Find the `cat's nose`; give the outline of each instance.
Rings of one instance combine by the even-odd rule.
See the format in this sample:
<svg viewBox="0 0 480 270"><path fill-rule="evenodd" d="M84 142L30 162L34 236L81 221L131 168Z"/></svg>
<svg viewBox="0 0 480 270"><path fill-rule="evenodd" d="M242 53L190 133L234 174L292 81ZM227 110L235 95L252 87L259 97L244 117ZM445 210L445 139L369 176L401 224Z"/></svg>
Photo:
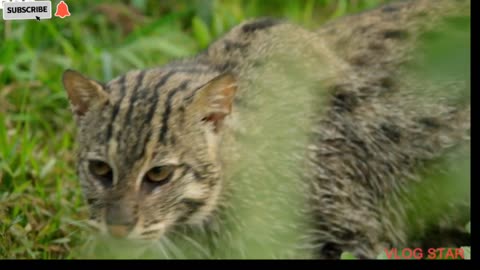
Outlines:
<svg viewBox="0 0 480 270"><path fill-rule="evenodd" d="M106 212L106 222L108 230L111 235L115 237L126 237L132 230L136 223L135 214L133 210L130 206L123 203L113 203L107 207Z"/></svg>
<svg viewBox="0 0 480 270"><path fill-rule="evenodd" d="M109 225L108 228L109 233L113 236L118 238L122 238L126 237L129 233L130 231L130 227L127 225Z"/></svg>

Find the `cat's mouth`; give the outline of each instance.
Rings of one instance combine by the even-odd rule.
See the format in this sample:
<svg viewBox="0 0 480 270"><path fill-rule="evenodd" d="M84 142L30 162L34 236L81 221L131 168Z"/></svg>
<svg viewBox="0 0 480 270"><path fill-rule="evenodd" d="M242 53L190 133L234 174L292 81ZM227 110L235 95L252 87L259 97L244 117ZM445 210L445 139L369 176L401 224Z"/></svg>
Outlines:
<svg viewBox="0 0 480 270"><path fill-rule="evenodd" d="M165 234L167 226L165 223L159 223L155 224L145 227L138 225L134 226L124 225L108 225L104 223L97 220L88 220L87 224L92 231L101 235L116 239L137 240L147 240L145 241L159 240Z"/></svg>

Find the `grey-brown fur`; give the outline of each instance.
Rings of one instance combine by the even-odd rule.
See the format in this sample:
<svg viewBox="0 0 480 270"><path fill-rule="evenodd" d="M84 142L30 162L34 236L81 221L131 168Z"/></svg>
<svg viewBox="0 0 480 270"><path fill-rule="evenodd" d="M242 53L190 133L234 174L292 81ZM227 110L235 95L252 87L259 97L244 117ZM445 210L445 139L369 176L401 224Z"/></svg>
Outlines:
<svg viewBox="0 0 480 270"><path fill-rule="evenodd" d="M195 58L175 62L161 68L129 72L103 86L88 83L72 73L65 74L64 80L78 122L79 176L91 209L92 218L102 224L110 222L137 228L133 238L149 239L159 237L177 224L207 224L226 204L225 211L234 211L228 207L230 194L236 190L224 176L229 174L223 170L231 165L223 151L239 141L237 133L239 129L233 120L262 109L253 99L262 94L259 82L269 79L258 74L291 75L287 67L301 72L285 80L303 80L312 91L298 92L319 100L318 106L305 114L312 119L303 175L293 180L308 189L307 197L308 203L300 212L308 217L311 230L307 233L314 255L321 258L338 258L341 251L350 251L361 258L373 258L385 248L413 245L406 218L409 189L422 174L422 170L442 157L453 156L461 147L468 147L470 125L469 104L450 104L437 88L445 86L429 85L401 68L411 61L416 42L423 32L433 29L446 16L465 15L469 8L468 1L404 1L330 23L315 32L281 21L266 19L250 21L236 27ZM209 114L213 108L201 99L211 82L229 73L235 78L235 100L232 111ZM148 168L174 162L179 166L175 180L158 187L140 180ZM102 183L89 176L88 161L99 159L111 164L114 175L112 183ZM469 207L469 197L463 202L453 205L438 222L443 228L461 224ZM97 99L85 98L88 104L82 104L81 98L73 96L77 90ZM428 231L422 216L418 216L416 226ZM454 82L445 87L462 88L461 82ZM161 229L151 227L162 222L166 225ZM281 101L292 106L303 106L293 102ZM432 93L421 97L416 92ZM101 90L84 90L95 87Z"/></svg>
<svg viewBox="0 0 480 270"><path fill-rule="evenodd" d="M459 91L469 91L461 80L447 86L448 92L442 90L441 82L433 86L410 74L402 67L415 60L414 48L421 37L430 31L443 31L450 21L469 13L469 1L401 1L367 13L348 17L339 22L327 25L318 31L338 55L350 64L358 80L338 79L330 87L333 93L333 108L327 113L328 117L319 121L309 153L314 189L312 214L316 216L317 238L321 255L328 258L338 258L341 250L348 250L361 257L372 258L387 248L421 246L417 240L423 237L423 231L413 236L409 229L416 226L428 231L462 227L469 219L469 198L462 198L445 208L445 215L434 220L439 228L428 228L425 217L415 216L415 225L407 223L407 212L410 188L424 175L425 169L442 170L442 165L434 167L435 162L447 156L454 156L469 147L470 121L470 103L452 104L446 99L445 92L453 96ZM427 195L432 202L439 200L437 187L433 184ZM447 242L442 244L467 244L462 236L458 242ZM440 240L443 236L440 232L435 236ZM428 93L428 97L421 96L421 92Z"/></svg>

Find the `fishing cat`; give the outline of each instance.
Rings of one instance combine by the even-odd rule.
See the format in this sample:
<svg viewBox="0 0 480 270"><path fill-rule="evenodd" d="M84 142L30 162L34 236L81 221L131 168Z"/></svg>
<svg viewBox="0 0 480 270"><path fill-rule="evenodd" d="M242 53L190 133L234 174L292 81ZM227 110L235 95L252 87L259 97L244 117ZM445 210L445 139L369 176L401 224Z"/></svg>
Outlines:
<svg viewBox="0 0 480 270"><path fill-rule="evenodd" d="M94 222L100 231L117 237L148 240L167 239L192 243L188 249L198 250L183 256L212 258L339 258L342 251L349 251L361 258L373 258L386 248L408 246L418 242L412 238L412 226L424 235L432 225L419 212L411 211L412 191L427 168L438 168L441 157L455 157L469 146L470 102L451 103L440 89L448 88L450 97L468 91L464 81L450 81L447 85L431 84L402 69L407 63L415 63L414 48L421 36L452 18L466 15L470 9L468 1L434 1L420 0L395 3L329 23L314 32L282 20L260 19L245 22L235 27L195 57L176 61L162 67L130 71L104 84L88 78L73 70L64 71L63 80L77 125L78 175ZM451 202L433 222L443 229L469 220L469 198L461 198L461 202ZM425 205L439 200L437 190L433 187Z"/></svg>

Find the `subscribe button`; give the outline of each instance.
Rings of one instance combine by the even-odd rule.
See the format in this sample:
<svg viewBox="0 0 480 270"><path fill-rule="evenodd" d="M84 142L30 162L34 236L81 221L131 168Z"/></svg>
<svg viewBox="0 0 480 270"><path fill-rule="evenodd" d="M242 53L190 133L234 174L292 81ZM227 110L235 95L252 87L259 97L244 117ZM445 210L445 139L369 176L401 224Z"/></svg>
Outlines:
<svg viewBox="0 0 480 270"><path fill-rule="evenodd" d="M40 19L51 19L52 15L51 2L49 1L35 1L31 2L3 2L3 20L17 20Z"/></svg>

